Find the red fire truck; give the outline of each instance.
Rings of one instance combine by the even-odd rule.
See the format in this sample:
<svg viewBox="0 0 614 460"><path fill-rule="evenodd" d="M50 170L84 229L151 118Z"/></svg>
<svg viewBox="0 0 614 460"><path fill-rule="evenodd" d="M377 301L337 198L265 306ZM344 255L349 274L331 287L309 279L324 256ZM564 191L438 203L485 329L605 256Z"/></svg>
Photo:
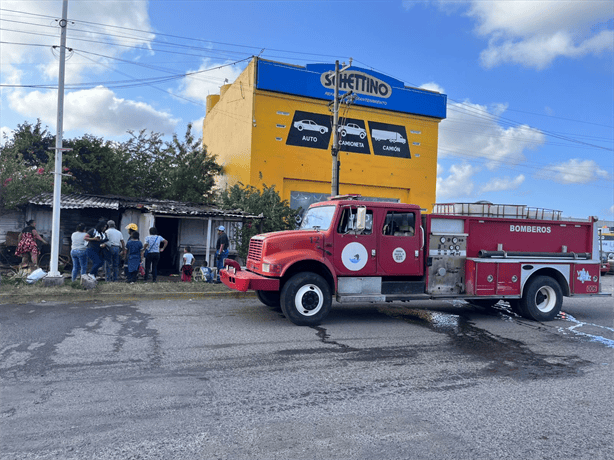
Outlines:
<svg viewBox="0 0 614 460"><path fill-rule="evenodd" d="M570 220L562 218L561 212L518 205L502 205L487 203L451 203L434 205L434 213L425 214L419 206L399 203L366 201L357 196L345 196L314 204L306 211L299 230L256 235L251 239L245 268L228 258L220 279L230 288L240 291L254 290L263 304L280 307L287 318L297 325L317 325L330 313L333 295L338 302L379 302L453 298L488 308L501 300L508 302L516 313L530 319L544 321L554 319L561 309L563 296L582 296L605 295L600 292L600 265L596 218Z"/></svg>

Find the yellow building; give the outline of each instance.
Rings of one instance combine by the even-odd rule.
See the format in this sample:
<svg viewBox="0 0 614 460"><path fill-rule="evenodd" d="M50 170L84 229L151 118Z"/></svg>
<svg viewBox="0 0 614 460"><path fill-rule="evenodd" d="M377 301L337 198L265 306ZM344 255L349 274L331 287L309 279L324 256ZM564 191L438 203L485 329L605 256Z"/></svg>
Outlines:
<svg viewBox="0 0 614 460"><path fill-rule="evenodd" d="M334 86L334 64L314 64L301 67L254 58L234 83L222 86L220 94L207 97L207 112L203 125L203 142L210 153L217 155L225 170L222 185L240 182L258 187L275 185L277 192L295 208L326 199L331 193L333 125L332 106ZM446 115L446 96L437 92L405 87L402 82L379 73L350 66L339 78L340 95L352 90L355 98L351 104L341 104L339 111L339 194L357 194L375 199L397 200L404 203L413 203L430 210L435 200L437 161L438 124Z"/></svg>

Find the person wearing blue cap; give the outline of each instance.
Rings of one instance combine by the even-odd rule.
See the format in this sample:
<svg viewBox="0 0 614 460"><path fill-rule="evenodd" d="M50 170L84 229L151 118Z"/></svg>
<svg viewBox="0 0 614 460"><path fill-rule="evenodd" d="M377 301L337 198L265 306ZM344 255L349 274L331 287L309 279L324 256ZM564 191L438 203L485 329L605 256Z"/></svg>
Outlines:
<svg viewBox="0 0 614 460"><path fill-rule="evenodd" d="M224 261L228 256L229 252L228 248L229 244L229 239L225 232L225 226L218 226L218 238L216 242L216 252L215 254L217 270L217 278L216 283L220 283L220 270L224 268Z"/></svg>

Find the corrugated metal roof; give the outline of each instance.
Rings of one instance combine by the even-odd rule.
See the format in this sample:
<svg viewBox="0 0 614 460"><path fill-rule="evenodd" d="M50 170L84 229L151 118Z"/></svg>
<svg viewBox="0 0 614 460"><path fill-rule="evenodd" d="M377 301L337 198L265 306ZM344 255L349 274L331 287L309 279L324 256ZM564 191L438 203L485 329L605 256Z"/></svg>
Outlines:
<svg viewBox="0 0 614 460"><path fill-rule="evenodd" d="M120 207L120 201L116 198L81 194L76 194L62 194L60 204L61 209L74 209L97 208L111 209L118 210ZM53 193L45 192L29 200L29 203L44 206L53 206Z"/></svg>
<svg viewBox="0 0 614 460"><path fill-rule="evenodd" d="M239 210L224 210L208 205L199 205L171 200L162 200L142 198L131 198L109 195L104 196L80 194L62 194L60 204L61 209L76 209L99 208L119 210L121 208L140 209L146 212L161 215L204 217L212 217L219 216L240 218L261 219L265 217L252 215ZM53 207L53 193L44 192L28 201L32 204Z"/></svg>

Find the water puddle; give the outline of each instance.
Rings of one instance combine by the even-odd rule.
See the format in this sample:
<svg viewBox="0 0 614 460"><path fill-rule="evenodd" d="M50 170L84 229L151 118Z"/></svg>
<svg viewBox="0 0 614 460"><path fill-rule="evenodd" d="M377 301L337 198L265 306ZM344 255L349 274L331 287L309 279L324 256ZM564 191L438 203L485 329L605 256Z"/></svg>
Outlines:
<svg viewBox="0 0 614 460"><path fill-rule="evenodd" d="M592 342L598 342L610 348L614 348L614 340L606 338L600 335L594 334L580 330L580 328L602 330L612 332L614 332L614 328L607 327L585 322L581 322L571 315L564 312L561 312L559 319L573 323L573 325L568 327L559 327L558 330L564 334L571 333L577 336L585 338Z"/></svg>
<svg viewBox="0 0 614 460"><path fill-rule="evenodd" d="M451 341L444 346L447 351L459 353L476 361L483 362L486 366L481 370L481 375L496 376L504 376L520 380L544 378L577 376L583 373L582 368L590 363L581 359L577 356L550 355L533 352L526 344L519 341L497 335L476 326L465 316L417 309L407 309L385 308L384 313L412 324L427 327L435 332L446 334Z"/></svg>

